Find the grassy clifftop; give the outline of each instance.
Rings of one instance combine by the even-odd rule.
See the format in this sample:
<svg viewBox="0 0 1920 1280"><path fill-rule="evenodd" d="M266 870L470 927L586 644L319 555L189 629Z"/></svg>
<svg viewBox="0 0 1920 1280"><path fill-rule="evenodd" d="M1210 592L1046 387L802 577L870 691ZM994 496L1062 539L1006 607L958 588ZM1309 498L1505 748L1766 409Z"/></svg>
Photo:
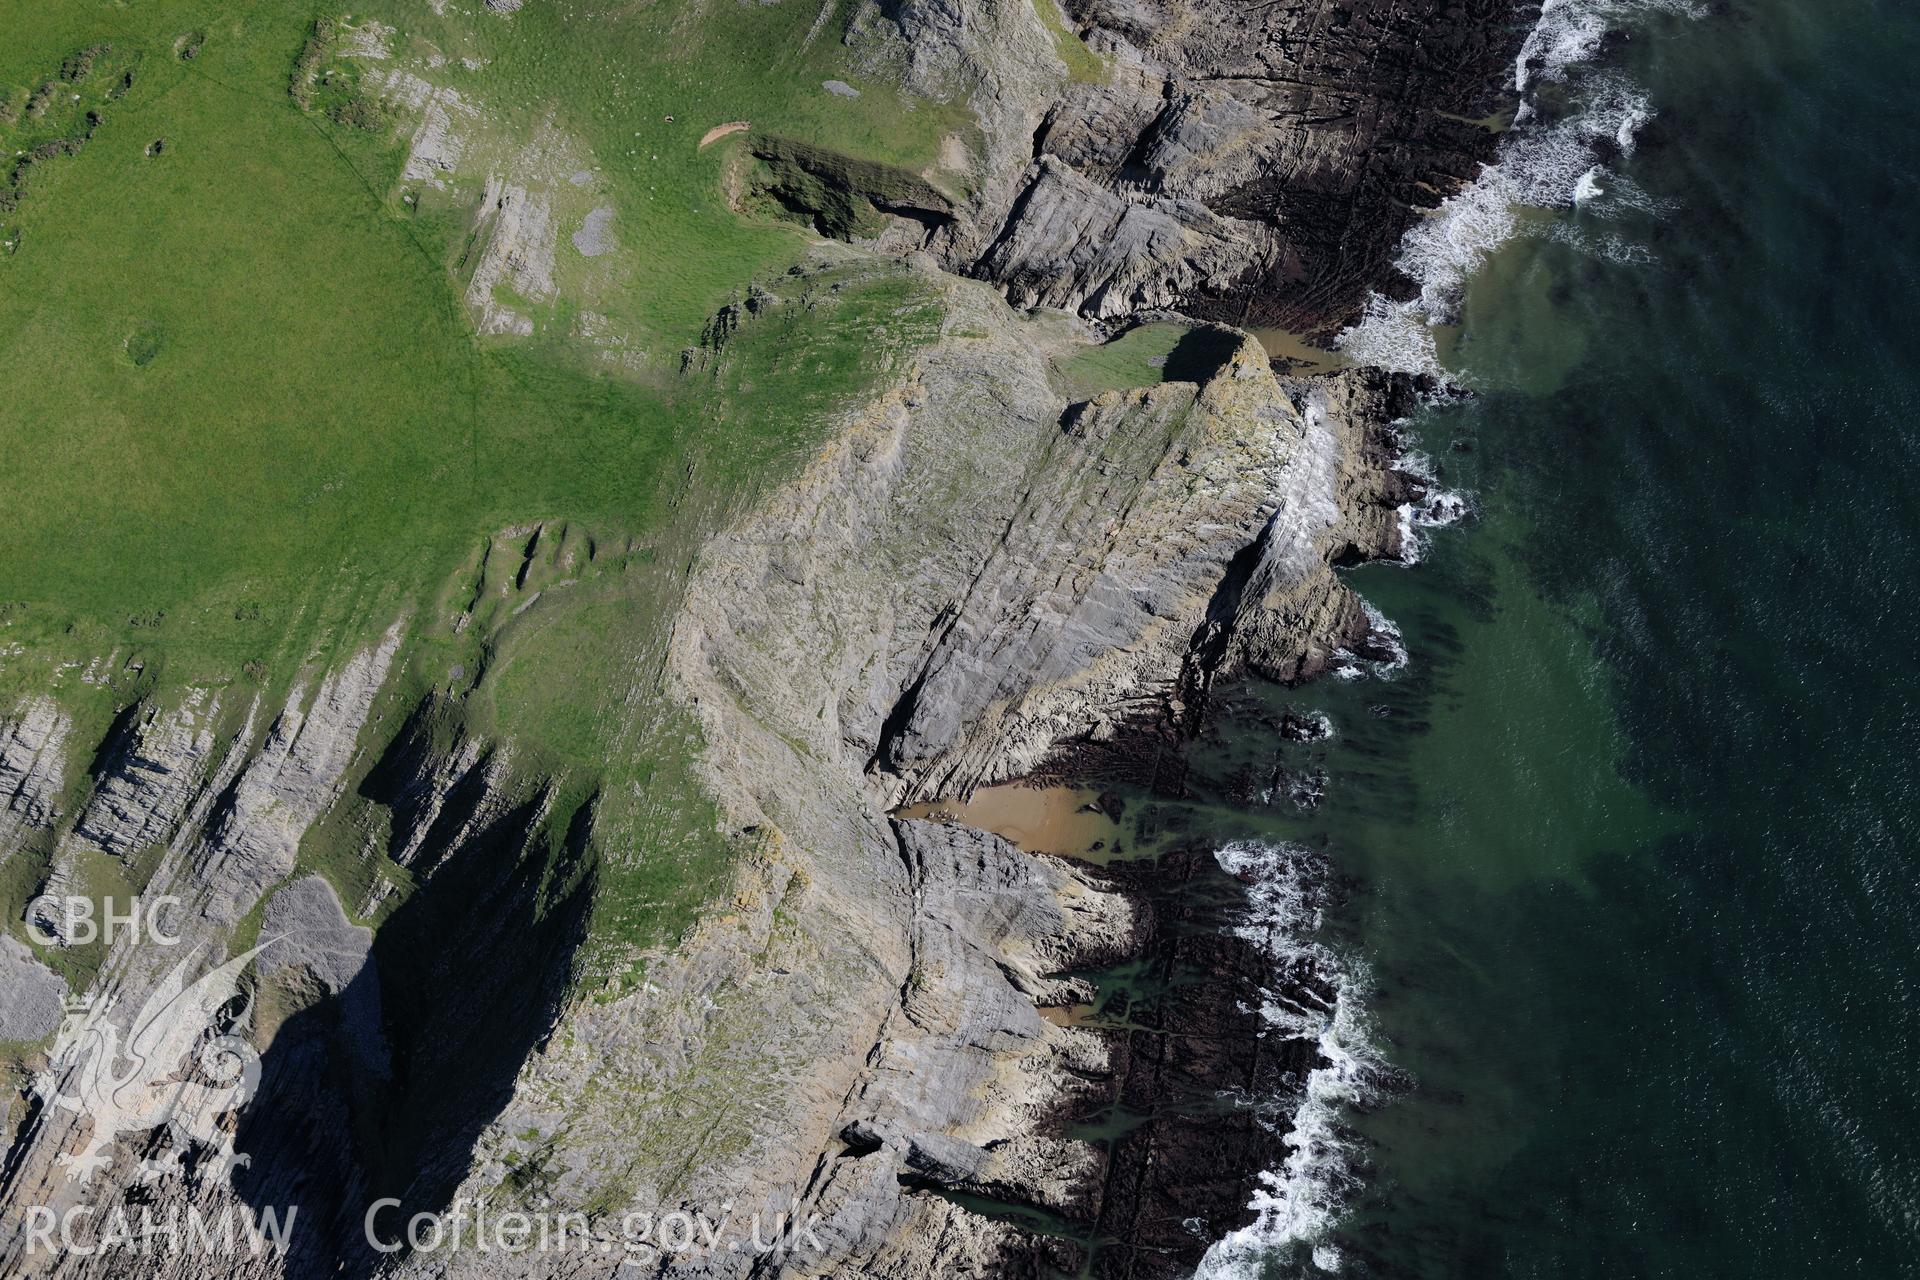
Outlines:
<svg viewBox="0 0 1920 1280"><path fill-rule="evenodd" d="M903 98L877 69L848 61L845 5L529 5L508 16L474 5L385 2L349 13L296 2L0 3L0 141L17 154L0 219L0 450L9 463L0 533L0 721L27 695L51 692L73 718L77 752L136 704L167 708L191 688L223 689L223 734L256 699L267 708L405 616L407 637L340 805L307 834L300 860L333 880L351 911L411 877L373 852L380 805L363 788L380 752L425 705L442 732L511 747L518 786L553 789L554 843L589 804L600 870L589 973L619 986L642 949L670 938L723 883L730 853L691 774L698 738L656 699L660 655L692 554L707 531L799 465L839 412L869 394L939 330L940 306L907 270L823 247L808 229L735 207L727 183L745 136L699 145L713 126L738 119L874 165L926 169L966 127L957 108ZM10 920L45 876L57 830L42 848L0 850ZM79 753L62 809L76 812L93 782ZM130 864L131 889L152 866L149 850ZM440 110L457 138L433 136ZM507 551L528 561L499 576Z"/></svg>
<svg viewBox="0 0 1920 1280"><path fill-rule="evenodd" d="M798 5L528 6L505 18L483 8L384 3L346 18L305 4L4 4L0 139L27 150L71 115L73 144L30 164L0 254L0 444L10 463L8 517L0 531L0 636L74 657L125 647L167 654L190 679L270 662L293 628L317 637L341 599L397 605L432 588L482 536L505 524L557 517L596 522L637 536L667 521L695 453L730 452L729 485L805 434L803 422L861 390L873 341L858 315L818 313L818 333L789 335L812 355L779 365L780 382L725 400L725 390L677 377L679 354L728 300L807 253L806 232L733 212L722 184L730 143L698 148L712 124L741 117L884 163L930 164L958 117L950 107L914 102L847 64L839 11ZM563 153L578 206L555 205L555 296L517 299L510 276L496 289L536 330L517 342L478 336L467 303L483 184L541 150ZM417 68L460 103L465 165L425 183L404 171L420 110L376 86ZM289 90L304 75L343 79L370 111L326 111ZM615 251L587 258L566 241L582 206L602 209ZM352 34L313 51L316 18ZM821 88L832 76L862 84L858 99ZM97 67L72 77L75 55L98 48ZM624 363L590 358L616 345Z"/></svg>

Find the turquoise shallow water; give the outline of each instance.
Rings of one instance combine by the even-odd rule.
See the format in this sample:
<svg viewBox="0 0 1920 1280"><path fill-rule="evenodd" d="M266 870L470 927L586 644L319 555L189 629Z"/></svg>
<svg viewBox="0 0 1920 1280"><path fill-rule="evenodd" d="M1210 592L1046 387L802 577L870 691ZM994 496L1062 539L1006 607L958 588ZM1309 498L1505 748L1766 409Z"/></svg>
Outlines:
<svg viewBox="0 0 1920 1280"><path fill-rule="evenodd" d="M1433 1277L1920 1276L1920 1040L1915 648L1920 511L1913 484L1920 372L1920 5L1864 0L1751 0L1643 24L1597 61L1637 85L1657 112L1630 154L1611 159L1588 203L1541 214L1474 276L1445 358L1480 394L1426 413L1414 428L1450 484L1471 493L1479 518L1435 533L1425 564L1356 570L1355 585L1403 630L1411 661L1394 679L1334 682L1283 699L1328 710L1339 734L1307 752L1331 777L1327 803L1277 833L1323 849L1356 885L1327 932L1370 976L1369 1037L1410 1084L1348 1122L1367 1168L1335 1237L1344 1274ZM1275 1272L1311 1269L1303 1250Z"/></svg>

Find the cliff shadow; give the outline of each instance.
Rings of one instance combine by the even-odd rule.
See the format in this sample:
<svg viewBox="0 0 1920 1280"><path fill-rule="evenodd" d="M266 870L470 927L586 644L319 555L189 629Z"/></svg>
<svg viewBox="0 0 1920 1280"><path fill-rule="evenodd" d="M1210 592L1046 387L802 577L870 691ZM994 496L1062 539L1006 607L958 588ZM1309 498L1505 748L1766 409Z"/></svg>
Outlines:
<svg viewBox="0 0 1920 1280"><path fill-rule="evenodd" d="M550 1037L569 991L574 955L586 935L596 876L589 843L596 799L581 802L561 829L543 820L545 799L538 796L507 810L451 848L420 851L433 873L378 927L367 962L344 988L305 1006L279 1026L262 1060L261 1086L240 1119L234 1145L252 1160L235 1178L236 1192L257 1213L295 1214L286 1250L287 1275L367 1276L389 1259L371 1248L364 1223L371 1204L388 1196L400 1202L377 1219L382 1241L397 1241L412 1214L445 1210L467 1171L478 1137L505 1107L522 1064Z"/></svg>
<svg viewBox="0 0 1920 1280"><path fill-rule="evenodd" d="M1233 357L1240 347L1242 336L1234 331L1209 325L1192 329L1180 338L1166 357L1162 375L1166 381L1203 384L1211 380Z"/></svg>

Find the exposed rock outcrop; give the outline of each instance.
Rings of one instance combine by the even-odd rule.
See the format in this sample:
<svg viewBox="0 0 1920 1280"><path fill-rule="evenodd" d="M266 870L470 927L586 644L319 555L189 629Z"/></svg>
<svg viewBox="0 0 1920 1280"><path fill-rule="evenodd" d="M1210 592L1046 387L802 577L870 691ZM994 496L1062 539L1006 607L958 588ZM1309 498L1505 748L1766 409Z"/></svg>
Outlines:
<svg viewBox="0 0 1920 1280"><path fill-rule="evenodd" d="M839 733L821 744L865 757L886 803L956 792L1032 770L1059 741L1109 731L1117 718L1171 714L1184 667L1204 661L1209 672L1241 660L1300 677L1324 668L1333 648L1365 630L1359 607L1328 566L1347 552L1392 553L1395 483L1367 442L1381 384L1358 372L1322 383L1281 384L1254 343L1226 336L1217 370L1207 381L1111 392L1077 406L1050 385L1046 349L992 298L953 284L948 332L971 335L928 352L911 381L865 416L829 454L750 522L717 540L707 555L714 590L695 589L682 642L724 652L728 694L789 735ZM1260 636L1227 650L1226 637L1244 630Z"/></svg>
<svg viewBox="0 0 1920 1280"><path fill-rule="evenodd" d="M475 233L486 242L468 285L467 300L478 316L477 327L482 334L532 334L533 320L496 300L494 287L505 284L517 294L537 303L554 295L553 266L557 232L553 224L550 201L544 193L496 178L490 178L481 202Z"/></svg>
<svg viewBox="0 0 1920 1280"><path fill-rule="evenodd" d="M310 701L297 688L262 742L254 738L255 717L229 739L212 738L210 706L191 696L175 711L122 730L79 823L63 836L48 891L81 890L66 879L80 850L117 855L156 842L167 846L146 888L149 898L176 897L183 908L165 922L173 941L161 945L133 930L113 937L92 993L97 1030L130 1047L151 1018L183 980L180 965L200 958L209 967L226 946L232 927L258 903L268 888L291 873L300 838L335 797L402 635L397 623L375 647L355 655L321 680ZM54 1059L44 1086L73 1103L43 1107L34 1114L9 1153L3 1189L8 1206L35 1205L55 1212L99 1203L97 1187L130 1183L138 1162L115 1144L117 1111L98 1090L104 1064L78 1053ZM0 1254L9 1270L37 1275L63 1265L70 1274L107 1274L107 1255L27 1255L20 1215L7 1216ZM233 1103L208 1094L204 1113L174 1112L175 1133L219 1133ZM171 1071L174 1066L134 1056L135 1074L109 1096L139 1099L141 1065ZM229 1203L224 1182L199 1183L203 1205ZM84 1178L71 1173L76 1152L93 1162ZM129 1113L128 1123L150 1121L147 1107Z"/></svg>
<svg viewBox="0 0 1920 1280"><path fill-rule="evenodd" d="M356 655L323 680L308 705L303 688L296 687L271 727L263 750L245 766L192 868L199 906L210 920L231 925L255 906L267 888L292 874L301 838L342 786L347 765L358 748L358 737L402 639L402 625L394 624L376 647Z"/></svg>
<svg viewBox="0 0 1920 1280"><path fill-rule="evenodd" d="M49 698L36 698L27 700L10 719L0 725L0 862L13 855L21 841L35 832L45 832L54 822L67 768L63 753L72 722Z"/></svg>
<svg viewBox="0 0 1920 1280"><path fill-rule="evenodd" d="M852 1265L878 1276L925 1276L956 1264L944 1240L963 1233L972 1247L1004 1263L1033 1249L998 1223L959 1223L951 1202L938 1196L901 1194L900 1187L989 1195L1089 1221L1096 1207L1098 1155L1090 1146L1049 1135L1050 1119L1106 1072L1106 1046L1094 1036L1044 1021L1034 1003L1059 1001L1060 972L1116 959L1135 941L1132 907L1123 897L1095 888L1073 871L1034 859L990 835L961 828L902 821L897 827L901 850L912 870L915 910L910 936L911 962L903 988L844 1110L839 1149L825 1154L801 1202L803 1212L821 1214L814 1231L826 1247L817 1269L830 1275Z"/></svg>
<svg viewBox="0 0 1920 1280"><path fill-rule="evenodd" d="M25 945L9 937L0 937L0 1041L34 1042L50 1034L60 1022L63 1001L69 993L65 981L39 961Z"/></svg>
<svg viewBox="0 0 1920 1280"><path fill-rule="evenodd" d="M986 131L977 198L935 246L950 264L1004 284L1017 302L1065 307L1102 320L1164 306L1245 326L1273 326L1326 337L1356 316L1370 288L1378 288L1411 220L1471 179L1492 155L1501 88L1526 29L1507 0L1415 0L1411 3L1340 0L1069 0L1074 35L1102 65L1102 75L1068 77L1044 26L1028 5L960 6L940 0L899 0L882 8L906 46L910 80L927 92L968 94Z"/></svg>
<svg viewBox="0 0 1920 1280"><path fill-rule="evenodd" d="M263 955L261 973L302 972L332 995L346 991L366 966L372 949L373 930L349 922L332 887L322 877L311 875L290 884L272 897L262 918L261 933L267 939L279 939Z"/></svg>
<svg viewBox="0 0 1920 1280"><path fill-rule="evenodd" d="M1364 446L1379 390L1365 376L1283 386L1253 343L1222 334L1206 381L1117 391L1077 404L1057 388L1049 360L1079 348L1071 325L1019 318L985 287L930 275L946 302L945 337L800 475L703 551L676 633L669 670L704 729L708 786L762 849L728 919L711 921L633 997L568 1012L564 1033L530 1063L461 1195L506 1195L510 1170L536 1158L561 1200L606 1197L656 1212L717 1206L809 1220L822 1249L782 1260L792 1274L924 1275L955 1266L1000 1275L1073 1259L1074 1246L961 1210L949 1196L985 1195L1091 1223L1100 1214L1101 1157L1050 1121L1109 1075L1107 1043L1040 1019L1035 1008L1085 998L1085 988L1061 973L1136 945L1135 909L1085 878L968 829L888 820L881 811L907 796L964 788L1031 769L1062 741L1134 717L1178 723L1214 672L1246 660L1311 672L1363 620L1327 563L1350 548L1391 549L1392 512L1344 502L1392 483L1359 474L1380 460ZM742 1275L766 1261L701 1251L647 1263L665 1274ZM1260 640L1232 645L1242 624Z"/></svg>
<svg viewBox="0 0 1920 1280"><path fill-rule="evenodd" d="M1100 320L1122 319L1147 311L1180 308L1187 298L1227 289L1264 252L1258 227L1234 224L1193 199L1134 201L1088 177L1054 155L1041 156L1000 233L974 267L980 274L1004 284L1015 305L1070 309Z"/></svg>
<svg viewBox="0 0 1920 1280"><path fill-rule="evenodd" d="M118 1207L138 1206L157 1220L248 1221L266 1212L305 1219L286 1247L218 1257L224 1274L273 1277L373 1268L359 1225L368 1200L386 1190L431 1202L465 1170L476 1132L495 1112L530 1046L550 1031L592 895L584 860L592 806L581 806L552 857L539 826L554 796L487 764L502 754L458 740L435 747L404 727L382 761L368 761L367 727L402 646L404 623L293 690L270 725L257 698L244 723L219 731L212 696L191 695L169 713L130 707L97 753L101 771L78 820L54 836L59 851L47 891L94 894L78 877L80 861L161 847L143 895L178 899L163 941L126 931L111 938L85 1008L70 1012L34 1086L45 1103L28 1111L0 1174L0 1266L8 1275L107 1276L204 1276L212 1263L189 1245L148 1252L35 1247L27 1214L79 1211L97 1233ZM332 885L314 873L288 882L302 845L335 809L351 776L393 805L392 851L423 883L374 930L349 920ZM0 1022L8 1038L40 1039L59 1023L66 982L8 938L0 966L12 975ZM240 1074L214 1088L204 1045L221 1045ZM237 949L225 987L183 987ZM246 919L257 919L258 944L240 951ZM249 959L255 960L243 1001L235 992Z"/></svg>
<svg viewBox="0 0 1920 1280"><path fill-rule="evenodd" d="M195 688L170 712L142 707L120 741L109 747L110 761L76 823L73 841L120 859L171 840L205 776L216 744L211 724L218 719L219 699Z"/></svg>

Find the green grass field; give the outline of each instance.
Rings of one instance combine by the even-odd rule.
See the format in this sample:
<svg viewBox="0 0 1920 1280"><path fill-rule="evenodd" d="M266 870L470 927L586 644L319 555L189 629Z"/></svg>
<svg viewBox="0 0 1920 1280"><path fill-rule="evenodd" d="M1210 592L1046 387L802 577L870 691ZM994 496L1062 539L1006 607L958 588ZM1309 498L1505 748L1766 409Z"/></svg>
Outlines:
<svg viewBox="0 0 1920 1280"><path fill-rule="evenodd" d="M1169 381L1202 381L1230 357L1239 342L1230 331L1170 322L1141 324L1100 345L1084 348L1057 362L1056 373L1069 395L1089 399L1109 390L1133 389Z"/></svg>
<svg viewBox="0 0 1920 1280"><path fill-rule="evenodd" d="M823 340L847 345L792 388L806 404L773 414L754 396L717 424L700 388L597 374L553 339L509 346L474 339L450 271L458 228L396 207L389 194L405 143L301 111L286 86L317 10L273 0L238 9L194 4L6 4L0 80L22 99L75 51L104 43L137 60L135 80L76 154L35 165L16 214L18 247L0 258L0 449L12 463L0 585L17 636L72 633L84 650L126 643L167 649L194 678L232 665L281 635L314 596L420 591L488 530L508 522L562 516L644 529L660 519L664 481L715 430L750 455L760 439L791 440L799 420L859 387L861 334L841 321ZM632 257L618 297L641 343L678 352L731 294L802 256L806 234L733 214L719 192L726 148L693 149L711 120L745 117L887 161L928 161L955 117L933 103L906 110L883 84L851 102L818 89L840 47L831 29L795 52L817 12L795 6L626 6L599 17L537 4L505 21L484 14L437 19L423 3L364 15L488 60L484 89L493 129L559 121L592 147ZM174 55L176 40L205 31L190 62Z"/></svg>
<svg viewBox="0 0 1920 1280"><path fill-rule="evenodd" d="M636 945L672 934L720 881L729 851L689 770L698 742L669 713L627 706L626 692L653 679L679 585L700 539L815 448L831 419L937 332L939 309L903 269L869 263L784 274L816 252L808 230L730 208L725 186L740 138L699 151L704 131L728 119L873 162L919 170L972 128L962 109L914 99L850 65L841 37L851 3L530 5L514 15L377 0L350 20L389 26L396 58L432 48L472 103L475 155L510 156L555 137L593 166L581 198L616 209L620 252L603 262L562 254L558 297L526 304L538 326L526 340L478 337L463 295L472 214L465 186L443 193L402 182L408 128L354 88L366 68L314 47L315 22L347 14L290 0L0 3L0 141L13 153L76 140L15 170L0 229L0 452L8 463L0 531L0 706L48 684L63 663L135 654L141 671L99 691L60 686L94 723L127 698L250 679L276 699L300 670L362 645L402 613L416 618L404 673L379 710L386 732L454 666L487 660L487 679L460 704L468 732L513 741L526 774L609 799L599 829L616 842L597 908L613 937ZM443 596L496 531L561 520L622 551L585 580L462 638L446 633ZM317 832L302 856L360 901L368 876L400 873L361 861L351 832ZM716 311L758 282L769 301L704 368L679 369ZM622 368L573 340L586 298L651 362ZM75 53L102 46L93 70L65 80ZM827 77L858 84L857 100L824 92ZM289 89L309 71L318 90L301 101Z"/></svg>

